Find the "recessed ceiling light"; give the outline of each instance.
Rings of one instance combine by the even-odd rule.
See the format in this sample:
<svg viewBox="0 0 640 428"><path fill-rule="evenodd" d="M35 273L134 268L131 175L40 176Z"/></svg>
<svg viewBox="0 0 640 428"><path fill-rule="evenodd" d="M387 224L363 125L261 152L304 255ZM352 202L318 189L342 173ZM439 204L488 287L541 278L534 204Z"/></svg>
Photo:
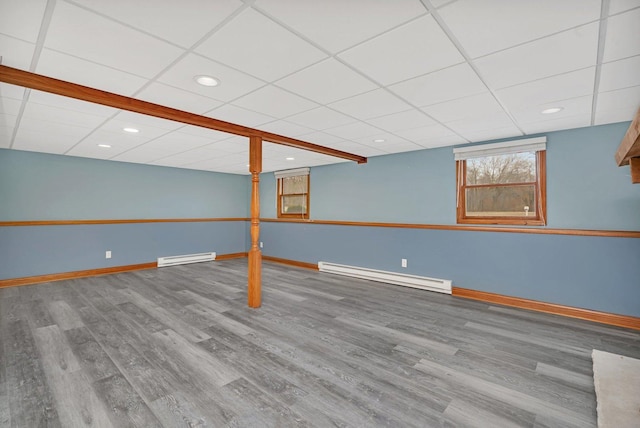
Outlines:
<svg viewBox="0 0 640 428"><path fill-rule="evenodd" d="M381 143L385 142L385 139L374 139L373 142L376 143Z"/></svg>
<svg viewBox="0 0 640 428"><path fill-rule="evenodd" d="M98 147L105 148L111 148L111 145L105 144L98 144Z"/></svg>
<svg viewBox="0 0 640 428"><path fill-rule="evenodd" d="M219 82L216 78L210 76L204 75L199 75L194 77L195 81L199 84L203 86L212 87L216 86L220 83Z"/></svg>
<svg viewBox="0 0 640 428"><path fill-rule="evenodd" d="M563 110L563 108L561 107L553 107L555 108L550 108L546 109L541 112L543 114L552 114L557 113Z"/></svg>
<svg viewBox="0 0 640 428"><path fill-rule="evenodd" d="M295 158L293 157L286 157L286 160L289 161L295 160Z"/></svg>
<svg viewBox="0 0 640 428"><path fill-rule="evenodd" d="M130 127L127 127L123 128L123 131L130 133L138 133L139 131L138 129Z"/></svg>

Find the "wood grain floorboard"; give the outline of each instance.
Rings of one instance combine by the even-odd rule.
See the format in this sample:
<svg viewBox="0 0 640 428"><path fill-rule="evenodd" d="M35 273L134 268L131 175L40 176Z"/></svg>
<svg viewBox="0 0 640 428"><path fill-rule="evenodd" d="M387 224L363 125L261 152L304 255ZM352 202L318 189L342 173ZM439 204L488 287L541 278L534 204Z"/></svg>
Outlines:
<svg viewBox="0 0 640 428"><path fill-rule="evenodd" d="M0 290L0 427L80 426L247 427L596 427L596 412L590 353L593 348L640 358L640 332L358 279L348 278L266 262L263 271L263 306L258 310L246 308L246 260L234 259Z"/></svg>

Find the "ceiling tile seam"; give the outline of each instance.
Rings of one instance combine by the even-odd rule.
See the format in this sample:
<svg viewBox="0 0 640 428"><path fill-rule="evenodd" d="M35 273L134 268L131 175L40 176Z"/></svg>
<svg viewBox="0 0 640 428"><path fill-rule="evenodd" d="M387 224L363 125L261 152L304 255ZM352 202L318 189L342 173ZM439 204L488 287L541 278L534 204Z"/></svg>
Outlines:
<svg viewBox="0 0 640 428"><path fill-rule="evenodd" d="M600 91L599 94L606 94L623 90L627 90L635 88L640 88L640 85L636 84L634 84L632 85L623 87L609 90L604 91Z"/></svg>
<svg viewBox="0 0 640 428"><path fill-rule="evenodd" d="M147 81L143 86L133 93L132 97L134 97L154 83L156 83L158 78L164 74L188 55L194 53L194 50L207 40L210 37L230 22L248 7L246 4L243 4L223 20L206 33L196 42L189 48L180 47L184 52L181 54L163 69Z"/></svg>
<svg viewBox="0 0 640 428"><path fill-rule="evenodd" d="M609 18L614 17L621 15L638 10L639 8L640 10L640 6L637 6L635 7L612 14L608 16Z"/></svg>
<svg viewBox="0 0 640 428"><path fill-rule="evenodd" d="M488 84L474 63L472 59L450 29L444 20L433 6L429 0L420 0L431 12L433 17L449 39L454 45L483 84L495 100L500 106L521 134L522 135L526 135L526 134L515 118L500 99L492 88Z"/></svg>
<svg viewBox="0 0 640 428"><path fill-rule="evenodd" d="M143 142L138 145L129 148L124 151L112 156L113 157L107 158L110 160L116 157L127 153L135 149L137 149L158 139L168 135L176 131L177 130L167 130L167 132L157 136L149 140ZM182 127L178 128L181 129Z"/></svg>
<svg viewBox="0 0 640 428"><path fill-rule="evenodd" d="M574 69L567 71L538 78L518 83L500 87L495 89L496 91L500 91L520 86L537 82L552 78L561 76L597 67L594 65L590 65L585 67Z"/></svg>
<svg viewBox="0 0 640 428"><path fill-rule="evenodd" d="M602 0L601 7L600 21L598 39L598 47L596 61L596 68L594 80L592 104L590 125L592 126L595 124L597 107L599 86L600 86L602 62L604 55L604 50L606 42L606 38L608 22L608 15L610 3L610 0Z"/></svg>
<svg viewBox="0 0 640 428"><path fill-rule="evenodd" d="M231 136L228 138L224 138L220 140L214 141L195 147L179 152L164 156L155 160L156 161L162 160L168 158L186 153L203 148L207 146L221 142L229 140L237 136ZM247 139L247 144L248 142L248 137L246 137ZM176 129L174 132L177 131Z"/></svg>
<svg viewBox="0 0 640 428"><path fill-rule="evenodd" d="M68 149L61 154L65 155L69 155L69 152L77 147L89 137L95 133L99 130L110 121L116 117L123 110L118 110L109 116L102 122L98 125L91 131L83 137L77 142Z"/></svg>
<svg viewBox="0 0 640 428"><path fill-rule="evenodd" d="M48 0L43 15L30 65L29 71L33 72L37 66L44 43L51 21L56 2L56 0ZM15 144L15 140L20 129L22 119L30 97L31 89L25 88L22 101L16 120L12 134L11 141L9 145L9 149L13 148Z"/></svg>

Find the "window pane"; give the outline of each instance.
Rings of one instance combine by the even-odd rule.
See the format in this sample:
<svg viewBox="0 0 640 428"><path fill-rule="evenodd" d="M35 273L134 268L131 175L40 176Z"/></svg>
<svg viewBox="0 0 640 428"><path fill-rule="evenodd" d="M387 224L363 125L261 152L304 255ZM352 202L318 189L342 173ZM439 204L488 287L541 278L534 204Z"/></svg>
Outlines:
<svg viewBox="0 0 640 428"><path fill-rule="evenodd" d="M283 183L282 194L299 194L308 192L307 186L308 176L304 175L305 176L299 176L289 177L283 178Z"/></svg>
<svg viewBox="0 0 640 428"><path fill-rule="evenodd" d="M524 153L490 156L480 158L470 159L466 160L467 166L467 185L480 184L498 184L511 183L536 182L536 157L535 152L526 152Z"/></svg>
<svg viewBox="0 0 640 428"><path fill-rule="evenodd" d="M306 196L282 196L282 214L306 214L307 210L306 203Z"/></svg>
<svg viewBox="0 0 640 428"><path fill-rule="evenodd" d="M536 217L536 210L535 185L515 185L513 186L486 187L466 189L466 215L480 217L503 216L530 217Z"/></svg>

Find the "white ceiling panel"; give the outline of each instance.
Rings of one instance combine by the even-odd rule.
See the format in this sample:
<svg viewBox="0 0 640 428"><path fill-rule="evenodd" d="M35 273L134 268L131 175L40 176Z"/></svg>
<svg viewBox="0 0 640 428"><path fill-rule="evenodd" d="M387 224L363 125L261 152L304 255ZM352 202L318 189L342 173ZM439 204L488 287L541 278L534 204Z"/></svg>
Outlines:
<svg viewBox="0 0 640 428"><path fill-rule="evenodd" d="M173 86L204 96L223 101L229 101L248 93L264 85L264 82L239 71L233 69L211 60L193 54L189 54L183 58L158 78L158 81ZM205 87L196 83L194 78L199 75L208 75L214 77L220 81L219 85L214 87Z"/></svg>
<svg viewBox="0 0 640 428"><path fill-rule="evenodd" d="M601 0L547 0L525 1L501 0L459 0L438 10L438 12L470 56L475 58L533 40L599 19Z"/></svg>
<svg viewBox="0 0 640 428"><path fill-rule="evenodd" d="M450 66L464 61L463 57L431 15L427 15L402 26L357 46L339 55L344 60L375 80L385 85L390 84Z"/></svg>
<svg viewBox="0 0 640 428"><path fill-rule="evenodd" d="M88 134L90 131L85 128L81 128L67 125L63 125L26 118L22 118L21 123L25 123L25 126L21 126L16 135L14 142L13 148L19 150L40 151L48 153L64 153Z"/></svg>
<svg viewBox="0 0 640 428"><path fill-rule="evenodd" d="M580 70L562 74L543 79L537 80L503 89L497 90L496 94L501 101L508 109L519 109L531 105L537 105L587 95L593 93L595 73L595 67L591 67Z"/></svg>
<svg viewBox="0 0 640 428"><path fill-rule="evenodd" d="M279 86L322 104L326 104L362 93L377 88L377 85L366 79L339 62L331 58L296 73L281 80L276 83Z"/></svg>
<svg viewBox="0 0 640 428"><path fill-rule="evenodd" d="M123 127L132 127L138 129L140 132L134 135L142 136L146 135L152 135L156 133L165 133L169 130L174 130L185 126L181 123L127 111L121 111L108 123L105 125L104 129L111 130L122 133Z"/></svg>
<svg viewBox="0 0 640 428"><path fill-rule="evenodd" d="M35 49L35 44L30 43L0 34L0 56L2 60L1 63L7 66L24 70L28 70L30 66Z"/></svg>
<svg viewBox="0 0 640 428"><path fill-rule="evenodd" d="M125 162L142 163L150 163L161 158L171 154L172 153L165 153L160 150L154 149L148 149L143 147L139 147L122 153L117 155L110 158L112 160Z"/></svg>
<svg viewBox="0 0 640 428"><path fill-rule="evenodd" d="M261 125L275 120L277 118L249 110L229 104L228 104L204 114L206 116L220 120L250 127L257 127Z"/></svg>
<svg viewBox="0 0 640 428"><path fill-rule="evenodd" d="M72 110L65 110L58 107L50 106L33 102L29 102L24 111L21 125L24 127L30 127L39 128L39 121L69 125L92 130L100 125L105 121L104 117ZM24 119L32 119L28 123Z"/></svg>
<svg viewBox="0 0 640 428"><path fill-rule="evenodd" d="M359 138L366 137L380 133L380 129L374 127L366 123L362 122L355 122L350 124L349 124L325 130L325 132L348 140L351 140Z"/></svg>
<svg viewBox="0 0 640 428"><path fill-rule="evenodd" d="M224 102L190 92L160 83L153 83L138 93L135 98L147 101L161 105L166 105L168 100L170 100L171 107L181 110L193 113L201 114L214 108L221 106Z"/></svg>
<svg viewBox="0 0 640 428"><path fill-rule="evenodd" d="M57 95L35 90L30 90L29 100L29 104L41 104L47 106L54 107L69 112L78 112L95 116L99 116L103 118L111 117L120 112L120 110L113 108L93 103L82 101L67 97Z"/></svg>
<svg viewBox="0 0 640 428"><path fill-rule="evenodd" d="M527 134L532 134L544 132L585 127L589 126L591 117L590 113L581 115L564 117L545 121L523 124L522 127Z"/></svg>
<svg viewBox="0 0 640 428"><path fill-rule="evenodd" d="M586 116L591 117L592 103L592 95L554 102L553 104L544 104L536 106L532 106L519 110L514 110L512 113L519 125L523 125L531 123L538 123L548 121L556 121L561 122L562 118L569 117ZM562 111L552 114L543 114L542 111L552 107L563 107ZM526 130L527 127L522 128Z"/></svg>
<svg viewBox="0 0 640 428"><path fill-rule="evenodd" d="M245 137L234 136L228 139L211 144L209 147L211 150L224 152L231 153L238 153L247 151L249 146L249 139Z"/></svg>
<svg viewBox="0 0 640 428"><path fill-rule="evenodd" d="M330 104L329 107L356 118L363 120L391 114L408 110L412 107L385 89L378 89Z"/></svg>
<svg viewBox="0 0 640 428"><path fill-rule="evenodd" d="M22 87L14 85L4 83L0 83L0 96L4 98L11 98L15 99L22 100L24 95L25 89Z"/></svg>
<svg viewBox="0 0 640 428"><path fill-rule="evenodd" d="M313 129L293 123L289 121L282 120L278 120L266 124L260 125L258 129L277 134L286 136L295 137L312 132Z"/></svg>
<svg viewBox="0 0 640 428"><path fill-rule="evenodd" d="M146 80L138 76L105 66L47 49L42 50L36 70L37 73L78 84L112 92L117 94L130 96L145 84Z"/></svg>
<svg viewBox="0 0 640 428"><path fill-rule="evenodd" d="M514 135L521 134L509 116L504 111L484 112L481 111L470 117L463 119L451 121L446 123L446 126L458 133L466 138L466 134L476 133L480 131L489 131L493 129L511 129L514 131Z"/></svg>
<svg viewBox="0 0 640 428"><path fill-rule="evenodd" d="M200 0L163 1L151 0L112 0L108 1L100 0L74 0L79 4L144 31L184 47L189 47L201 39L214 27L219 24L243 4L238 0L218 0L214 1Z"/></svg>
<svg viewBox="0 0 640 428"><path fill-rule="evenodd" d="M499 103L498 103L490 92L483 93L441 103L422 108L422 110L440 122L448 122L463 119L470 117L477 116L479 111L488 114L502 112L503 110Z"/></svg>
<svg viewBox="0 0 640 428"><path fill-rule="evenodd" d="M14 128L16 123L17 117L16 115L6 114L4 113L0 113L0 128L6 128L4 129L10 128Z"/></svg>
<svg viewBox="0 0 640 428"><path fill-rule="evenodd" d="M471 142L481 142L495 139L517 137L522 136L522 132L520 132L518 128L513 125L507 127L501 128L494 128L481 130L471 131L467 131L459 132L462 136Z"/></svg>
<svg viewBox="0 0 640 428"><path fill-rule="evenodd" d="M233 102L232 104L248 109L266 114L273 117L282 118L303 112L318 107L317 103L313 102L274 86L268 85L253 92Z"/></svg>
<svg viewBox="0 0 640 428"><path fill-rule="evenodd" d="M196 52L236 68L242 69L252 75L268 81L274 81L322 59L328 55L291 32L278 25L268 18L252 9L247 9L204 42L196 48Z"/></svg>
<svg viewBox="0 0 640 428"><path fill-rule="evenodd" d="M391 132L434 125L437 123L421 111L416 109L412 109L407 111L402 112L367 120L368 123L379 128L387 130Z"/></svg>
<svg viewBox="0 0 640 428"><path fill-rule="evenodd" d="M0 3L0 33L1 33L33 43L37 40L46 6L48 0L2 0Z"/></svg>
<svg viewBox="0 0 640 428"><path fill-rule="evenodd" d="M187 125L183 126L185 127L179 128L179 132L191 135L198 136L208 139L213 142L214 141L219 141L233 137L234 135L202 127Z"/></svg>
<svg viewBox="0 0 640 428"><path fill-rule="evenodd" d="M12 98L0 97L0 114L8 115L17 116L20 110L22 104L21 100L14 99Z"/></svg>
<svg viewBox="0 0 640 428"><path fill-rule="evenodd" d="M316 131L298 136L301 140L316 144L323 145L334 145L344 141L345 140L341 137L323 132ZM282 147L287 147L285 146L279 146Z"/></svg>
<svg viewBox="0 0 640 428"><path fill-rule="evenodd" d="M425 106L435 104L441 102L464 97L484 92L488 89L469 65L465 63L396 84L388 87L394 92L410 102L418 106Z"/></svg>
<svg viewBox="0 0 640 428"><path fill-rule="evenodd" d="M596 110L595 125L608 123L627 121L631 121L640 107L640 86L621 90L606 92L598 94L598 102Z"/></svg>
<svg viewBox="0 0 640 428"><path fill-rule="evenodd" d="M14 128L10 127L4 126L5 120L6 115L0 114L0 148L9 148L12 139ZM7 122L10 120L6 120Z"/></svg>
<svg viewBox="0 0 640 428"><path fill-rule="evenodd" d="M640 8L619 15L613 16L608 19L607 31L606 35L603 61L608 62L640 54L640 25L637 24L640 22Z"/></svg>
<svg viewBox="0 0 640 428"><path fill-rule="evenodd" d="M175 46L80 8L64 2L58 2L51 21L45 43L46 47L89 60L107 66L127 71L133 74L145 77L153 77L174 61L184 51ZM126 48L135 45L135 49Z"/></svg>
<svg viewBox="0 0 640 428"><path fill-rule="evenodd" d="M214 140L207 138L188 134L181 132L173 132L159 137L143 145L139 146L139 150L157 150L165 154L173 154L204 146L211 144Z"/></svg>
<svg viewBox="0 0 640 428"><path fill-rule="evenodd" d="M453 135L452 131L444 126L440 125L432 125L428 126L398 131L395 133L407 140L421 145L430 139L436 139L442 137L447 137Z"/></svg>
<svg viewBox="0 0 640 428"><path fill-rule="evenodd" d="M598 32L598 23L593 23L522 45L481 58L475 61L476 66L491 88L498 89L592 66L596 64ZM570 56L566 52L571 52Z"/></svg>
<svg viewBox="0 0 640 428"><path fill-rule="evenodd" d="M391 2L375 0L325 0L321 1L311 0L284 1L278 0L256 0L256 6L314 42L333 53L340 51L388 30L426 12L425 8L417 0L395 0Z"/></svg>
<svg viewBox="0 0 640 428"><path fill-rule="evenodd" d="M321 130L335 127L355 122L355 119L325 107L321 107L289 117L287 120L303 126L317 130Z"/></svg>
<svg viewBox="0 0 640 428"><path fill-rule="evenodd" d="M609 0L609 14L611 15L626 11L635 8L640 7L640 0Z"/></svg>
<svg viewBox="0 0 640 428"><path fill-rule="evenodd" d="M599 89L602 92L640 85L640 55L637 56L609 63L603 64L601 68L601 75Z"/></svg>

